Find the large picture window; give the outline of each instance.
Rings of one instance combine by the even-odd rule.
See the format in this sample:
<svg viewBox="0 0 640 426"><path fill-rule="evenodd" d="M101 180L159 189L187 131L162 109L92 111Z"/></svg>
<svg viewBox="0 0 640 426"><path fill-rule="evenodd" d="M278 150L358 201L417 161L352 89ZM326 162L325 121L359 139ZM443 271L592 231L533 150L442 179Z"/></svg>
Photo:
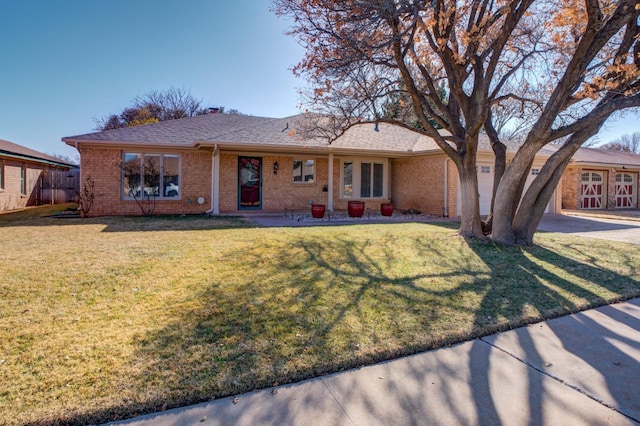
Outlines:
<svg viewBox="0 0 640 426"><path fill-rule="evenodd" d="M311 159L293 159L293 182L311 183L315 183L315 160Z"/></svg>
<svg viewBox="0 0 640 426"><path fill-rule="evenodd" d="M156 197L162 199L176 199L180 197L180 155L170 154L134 153L124 153L123 160L123 167L122 190L123 198L128 199L148 197Z"/></svg>
<svg viewBox="0 0 640 426"><path fill-rule="evenodd" d="M386 193L386 172L387 162L384 160L362 160L358 161L345 160L342 165L341 186L342 191L341 196L344 198L384 198Z"/></svg>

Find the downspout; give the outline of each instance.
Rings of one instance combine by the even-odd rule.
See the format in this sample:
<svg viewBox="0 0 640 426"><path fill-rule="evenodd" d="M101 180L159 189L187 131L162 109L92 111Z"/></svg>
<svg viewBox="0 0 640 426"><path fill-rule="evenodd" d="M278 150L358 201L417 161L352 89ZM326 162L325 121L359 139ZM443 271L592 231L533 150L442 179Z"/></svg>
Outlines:
<svg viewBox="0 0 640 426"><path fill-rule="evenodd" d="M74 144L75 145L75 149L76 149L78 153L80 158L79 165L79 182L80 188L78 188L78 191L81 191L81 184L82 178L81 180L82 174L82 155L78 148L78 143L76 140Z"/></svg>
<svg viewBox="0 0 640 426"><path fill-rule="evenodd" d="M211 199L211 208L204 213L218 215L219 213L219 159L219 151L218 146L219 145L215 144L212 158L211 173L212 178Z"/></svg>
<svg viewBox="0 0 640 426"><path fill-rule="evenodd" d="M79 149L78 147L78 143L76 140L74 144L75 148L78 153L80 161L79 160L78 175L78 185L77 189L78 197L78 202L79 200L79 194L82 193L82 154ZM78 206L77 210L80 210L80 206L78 203Z"/></svg>
<svg viewBox="0 0 640 426"><path fill-rule="evenodd" d="M448 218L448 164L449 160L447 157L444 161L444 196L443 201L444 199L443 208L443 216L444 218Z"/></svg>

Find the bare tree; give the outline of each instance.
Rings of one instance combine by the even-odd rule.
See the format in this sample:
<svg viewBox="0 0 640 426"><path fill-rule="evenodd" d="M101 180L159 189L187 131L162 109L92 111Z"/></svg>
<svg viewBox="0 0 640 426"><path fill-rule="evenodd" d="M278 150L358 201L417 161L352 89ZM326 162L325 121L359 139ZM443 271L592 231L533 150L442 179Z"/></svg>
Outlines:
<svg viewBox="0 0 640 426"><path fill-rule="evenodd" d="M179 89L171 86L168 90L164 91L153 90L141 96L134 98L133 103L134 108L148 108L153 110L153 114L159 121L163 121L188 117L192 117L201 114L206 114L207 110L201 107L202 100L196 98L187 91L183 89Z"/></svg>
<svg viewBox="0 0 640 426"><path fill-rule="evenodd" d="M460 183L462 210L460 234L472 237L491 232L492 240L508 244L532 242L535 230L569 160L581 145L597 132L613 112L640 105L640 49L637 0L435 0L427 2L411 0L274 0L276 13L292 17L294 25L290 32L306 49L306 55L294 69L295 74L308 78L310 89L303 93L303 102L325 119L324 134L335 137L350 126L363 121L385 121L404 126L432 138L457 167ZM480 218L476 164L479 136L484 131L488 135L496 158L492 213L484 226ZM522 145L510 163L506 165L506 147L501 138L501 110L512 104L520 105L526 125L521 137ZM421 126L413 127L382 113L390 94L404 91ZM524 185L535 156L545 145L562 141L523 196ZM444 88L446 96L441 100L439 88ZM448 132L438 132L438 125Z"/></svg>
<svg viewBox="0 0 640 426"><path fill-rule="evenodd" d="M201 106L202 100L196 98L187 91L183 89L172 87L165 91L154 90L135 98L131 102L131 106L124 109L122 113L118 114L111 114L105 117L99 119L95 119L96 125L96 130L109 130L124 127L148 124L156 122L195 116L209 112Z"/></svg>
<svg viewBox="0 0 640 426"><path fill-rule="evenodd" d="M81 217L87 217L92 207L93 202L95 198L95 183L91 175L88 175L84 182L83 182L81 190L78 192L79 208L80 213Z"/></svg>
<svg viewBox="0 0 640 426"><path fill-rule="evenodd" d="M62 162L69 164L75 165L79 164L79 157L77 154L74 159L67 155L56 153L50 153L49 155L60 160Z"/></svg>
<svg viewBox="0 0 640 426"><path fill-rule="evenodd" d="M624 134L618 138L613 140L610 142L600 146L599 148L606 150L624 152L640 154L640 132L635 132L631 134Z"/></svg>

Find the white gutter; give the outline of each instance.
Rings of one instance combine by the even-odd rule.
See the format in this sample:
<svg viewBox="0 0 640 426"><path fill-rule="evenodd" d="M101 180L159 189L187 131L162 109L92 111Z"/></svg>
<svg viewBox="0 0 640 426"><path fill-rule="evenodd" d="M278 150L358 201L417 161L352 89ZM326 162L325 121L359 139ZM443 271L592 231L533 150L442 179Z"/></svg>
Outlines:
<svg viewBox="0 0 640 426"><path fill-rule="evenodd" d="M220 215L219 206L219 176L220 152L217 143L214 148L212 159L211 173L212 177L211 202L211 208L204 213L208 214Z"/></svg>
<svg viewBox="0 0 640 426"><path fill-rule="evenodd" d="M213 193L212 199L213 209L213 214L220 215L219 204L219 194L220 172L220 151L217 144L214 149L214 154L213 161L215 172L212 176L214 180L213 181L212 189Z"/></svg>

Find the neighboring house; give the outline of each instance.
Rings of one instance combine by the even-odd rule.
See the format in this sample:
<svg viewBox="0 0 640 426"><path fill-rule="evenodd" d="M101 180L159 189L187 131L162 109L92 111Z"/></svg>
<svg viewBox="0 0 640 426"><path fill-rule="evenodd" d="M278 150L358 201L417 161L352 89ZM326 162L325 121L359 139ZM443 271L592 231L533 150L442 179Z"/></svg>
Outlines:
<svg viewBox="0 0 640 426"><path fill-rule="evenodd" d="M348 201L361 199L372 212L378 210L381 203L392 201L396 209L413 209L437 216L460 214L459 182L455 166L432 139L400 127L387 124L364 124L353 127L331 144L325 140L304 138L298 130L304 115L279 119L236 115L212 114L63 138L64 143L77 148L80 154L82 182L91 175L96 187L92 215L140 215L139 199L149 196L155 199L155 214L202 213L220 214L253 211L269 212L308 211L310 203L326 204L328 210L346 210ZM478 167L481 214L488 213L493 177L493 156L487 141L481 138ZM530 181L553 150L543 150L534 164ZM559 212L561 199L559 194L550 201L548 212ZM513 156L518 146L508 145L508 159Z"/></svg>
<svg viewBox="0 0 640 426"><path fill-rule="evenodd" d="M8 141L0 140L0 211L4 211L44 204L62 203L72 201L77 197L79 171L76 165L69 164L56 158Z"/></svg>

